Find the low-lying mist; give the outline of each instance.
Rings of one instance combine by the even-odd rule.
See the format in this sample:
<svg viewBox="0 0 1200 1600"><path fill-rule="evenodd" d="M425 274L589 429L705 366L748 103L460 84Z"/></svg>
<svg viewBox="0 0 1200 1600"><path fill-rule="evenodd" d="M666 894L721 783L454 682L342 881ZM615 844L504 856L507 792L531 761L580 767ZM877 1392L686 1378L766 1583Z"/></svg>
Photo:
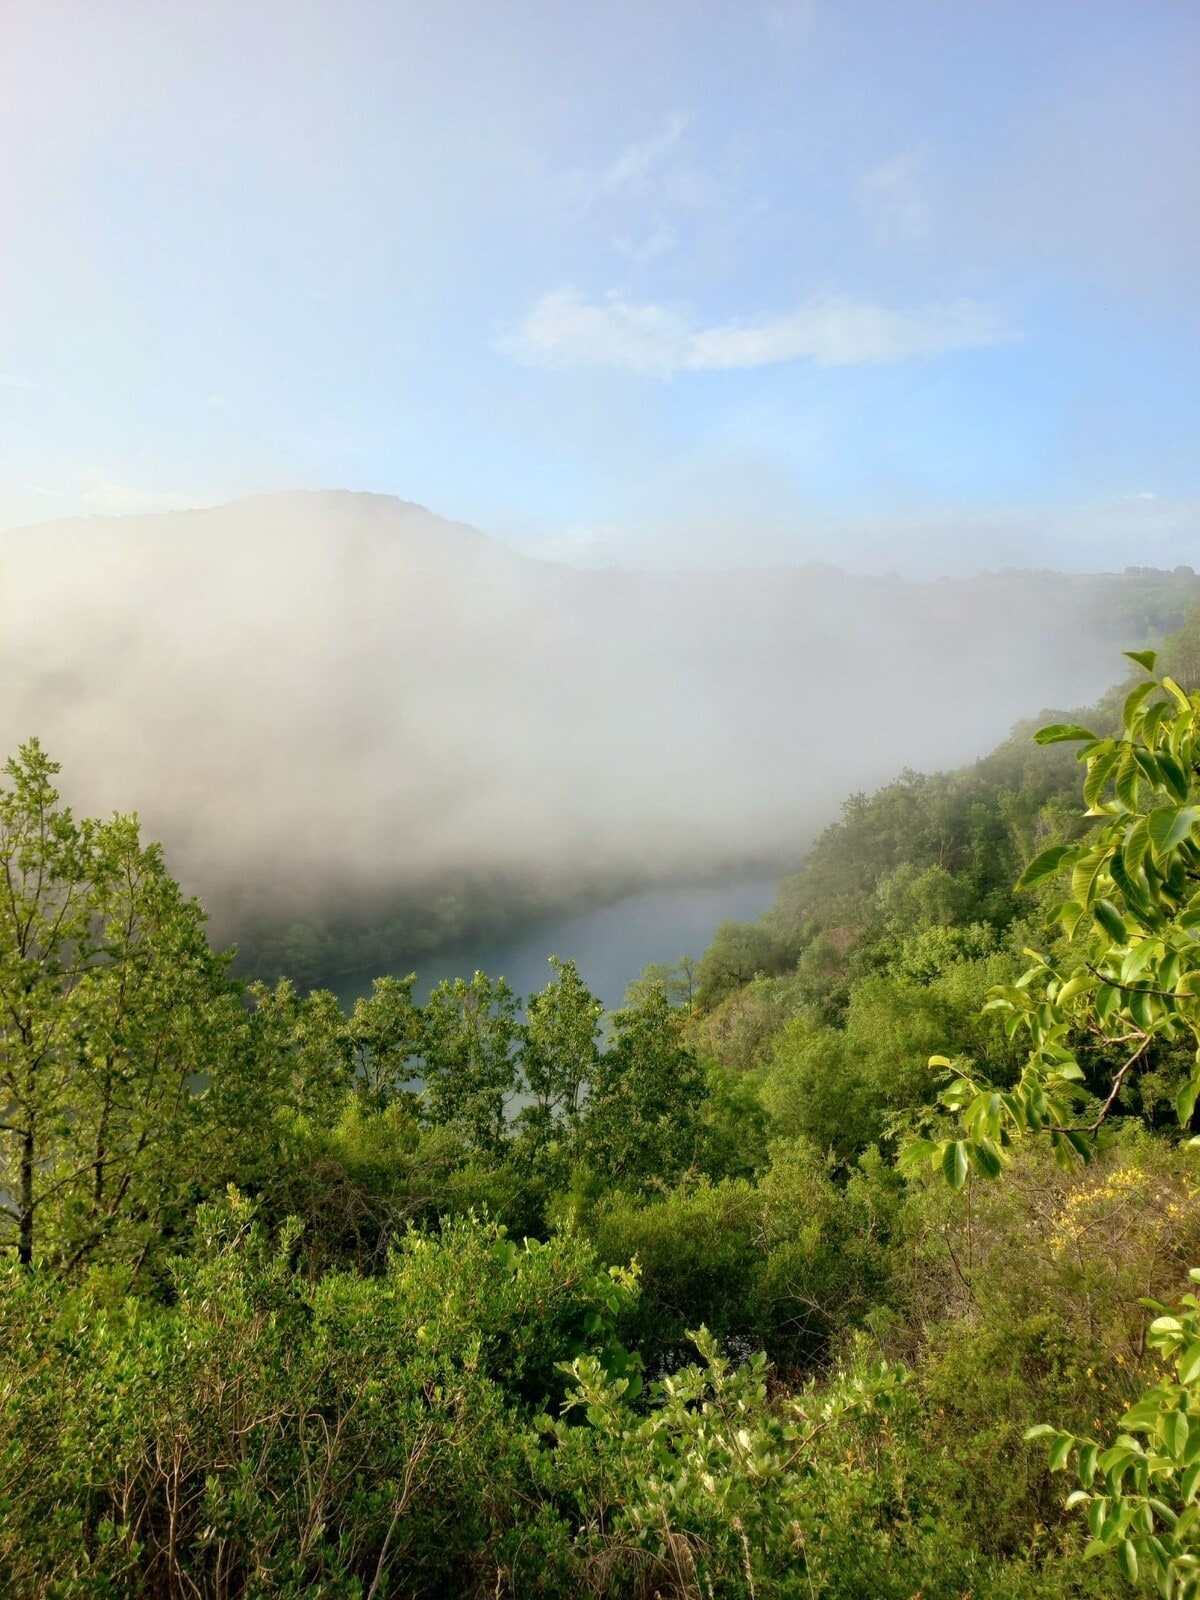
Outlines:
<svg viewBox="0 0 1200 1600"><path fill-rule="evenodd" d="M1031 572L927 583L853 578L823 567L682 574L577 570L523 557L471 530L387 497L323 492L254 498L209 511L52 523L0 536L5 623L0 731L6 751L35 732L62 766L65 793L84 810L138 809L148 832L166 841L171 868L225 921L248 908L291 915L485 875L578 883L598 874L673 876L747 860L793 862L846 795L912 767L948 766L982 755L1018 718L1090 701L1120 673L1120 651L1175 623L1196 591L1191 576L1083 578Z"/></svg>

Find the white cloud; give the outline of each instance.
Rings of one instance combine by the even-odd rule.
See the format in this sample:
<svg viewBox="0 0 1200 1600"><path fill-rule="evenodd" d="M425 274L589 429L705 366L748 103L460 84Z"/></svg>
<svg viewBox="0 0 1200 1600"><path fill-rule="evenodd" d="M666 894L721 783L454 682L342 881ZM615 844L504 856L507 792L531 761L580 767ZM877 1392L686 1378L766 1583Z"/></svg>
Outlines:
<svg viewBox="0 0 1200 1600"><path fill-rule="evenodd" d="M612 247L638 266L645 266L651 261L673 249L677 242L677 235L662 219L655 217L652 231L640 242L621 237L612 239Z"/></svg>
<svg viewBox="0 0 1200 1600"><path fill-rule="evenodd" d="M652 168L677 144L688 124L688 118L675 112L664 119L658 132L645 141L632 143L625 147L602 175L599 185L600 192L611 193L622 189L639 187L644 183Z"/></svg>
<svg viewBox="0 0 1200 1600"><path fill-rule="evenodd" d="M966 300L909 311L895 311L842 297L819 298L786 315L698 328L677 310L654 304L634 304L615 292L598 304L569 289L544 295L520 327L500 347L525 363L552 366L608 366L660 377L683 371L747 369L804 359L825 367L886 364L913 357L993 345L1013 336L988 307Z"/></svg>
<svg viewBox="0 0 1200 1600"><path fill-rule="evenodd" d="M915 243L927 237L932 227L933 216L923 164L912 153L901 153L883 162L863 174L858 183L858 199L861 212L873 237L881 244Z"/></svg>

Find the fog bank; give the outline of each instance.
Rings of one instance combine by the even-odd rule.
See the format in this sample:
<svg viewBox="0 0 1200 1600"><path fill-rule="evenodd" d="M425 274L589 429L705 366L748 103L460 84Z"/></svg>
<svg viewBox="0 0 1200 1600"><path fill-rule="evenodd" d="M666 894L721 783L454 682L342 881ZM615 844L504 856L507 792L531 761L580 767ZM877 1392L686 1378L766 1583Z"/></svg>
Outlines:
<svg viewBox="0 0 1200 1600"><path fill-rule="evenodd" d="M70 800L89 811L137 809L185 883L218 911L247 903L293 912L482 873L576 880L601 872L672 874L739 860L795 857L848 793L884 781L901 768L953 765L986 752L1017 718L1090 701L1121 673L1119 652L1178 619L1195 581L1011 573L970 580L905 583L808 568L682 574L577 570L524 557L467 528L387 497L323 492L259 497L211 510L54 523L0 535L4 685L0 732L6 752L35 732L59 762Z"/></svg>

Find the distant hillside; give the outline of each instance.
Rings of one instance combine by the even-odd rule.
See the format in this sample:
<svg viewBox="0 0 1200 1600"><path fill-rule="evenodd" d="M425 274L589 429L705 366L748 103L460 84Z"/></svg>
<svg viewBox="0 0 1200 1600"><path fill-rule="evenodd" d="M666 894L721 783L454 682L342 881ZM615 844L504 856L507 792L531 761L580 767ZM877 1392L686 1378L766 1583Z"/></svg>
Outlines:
<svg viewBox="0 0 1200 1600"><path fill-rule="evenodd" d="M696 574L579 571L523 557L471 530L389 497L321 492L260 497L192 513L60 522L0 535L4 615L0 735L7 750L35 731L63 766L67 792L88 809L138 806L186 882L231 918L251 905L301 917L317 906L401 894L429 898L448 881L526 879L536 894L546 885L797 856L847 792L876 784L902 765L938 767L977 757L1033 706L1089 702L1107 685L1116 650L1146 643L1176 625L1200 588L1190 571L1089 576L1010 572L952 583L855 578L825 567Z"/></svg>

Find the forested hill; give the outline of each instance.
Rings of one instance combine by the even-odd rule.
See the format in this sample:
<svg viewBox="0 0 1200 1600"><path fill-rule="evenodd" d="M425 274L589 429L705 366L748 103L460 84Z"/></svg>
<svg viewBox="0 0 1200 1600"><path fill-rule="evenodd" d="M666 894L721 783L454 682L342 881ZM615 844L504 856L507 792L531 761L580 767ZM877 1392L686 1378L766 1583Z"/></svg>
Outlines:
<svg viewBox="0 0 1200 1600"><path fill-rule="evenodd" d="M782 880L774 903L756 924L723 923L701 959L657 975L694 995L693 1030L705 1049L728 1065L755 1068L773 1105L787 1105L786 1124L846 1156L859 1152L882 1134L893 1115L932 1094L935 1080L925 1061L941 1035L978 1040L977 1015L990 985L1021 960L1021 949L1042 937L1034 895L1014 887L1025 865L1046 846L1080 837L1088 828L1079 807L1080 768L1070 744L1038 745L1031 735L1041 723L1082 723L1103 735L1118 728L1123 697L1145 673L1131 666L1130 676L1089 708L1049 711L1021 724L984 759L958 769L927 774L909 769L871 794L856 792L844 802L840 819L821 832L800 871ZM1200 609L1195 609L1159 651L1160 668L1187 688L1200 687Z"/></svg>
<svg viewBox="0 0 1200 1600"><path fill-rule="evenodd" d="M90 811L138 808L189 887L200 893L225 938L265 911L283 923L353 912L360 926L401 914L436 927L438 898L563 897L592 882L718 869L732 862L796 860L849 789L875 785L903 765L940 766L975 756L1036 703L1090 700L1108 680L1112 638L1145 645L1176 624L1198 589L1190 570L1085 576L1010 571L963 581L904 582L813 567L709 573L583 571L525 557L474 531L387 496L318 493L265 496L209 510L49 524L0 536L0 575L10 616L0 647L6 690L0 724L5 749L36 731L65 764L73 799Z"/></svg>
<svg viewBox="0 0 1200 1600"><path fill-rule="evenodd" d="M856 795L760 924L724 927L701 961L650 971L608 1019L566 950L540 992L521 998L495 975L443 983L418 1004L411 978L382 975L346 1016L331 992L239 983L134 818L78 819L58 800L56 766L35 742L8 761L0 802L0 1509L0 1592L27 1595L299 1600L303 1596L667 1600L1115 1600L1140 1572L1177 1600L1200 1565L1200 1305L1184 1297L1200 1257L1200 1158L1191 1135L1200 1083L1200 692L1200 628L1193 621L1126 685L1039 747L1020 734L977 766ZM1090 761L1086 816L1075 744Z"/></svg>

